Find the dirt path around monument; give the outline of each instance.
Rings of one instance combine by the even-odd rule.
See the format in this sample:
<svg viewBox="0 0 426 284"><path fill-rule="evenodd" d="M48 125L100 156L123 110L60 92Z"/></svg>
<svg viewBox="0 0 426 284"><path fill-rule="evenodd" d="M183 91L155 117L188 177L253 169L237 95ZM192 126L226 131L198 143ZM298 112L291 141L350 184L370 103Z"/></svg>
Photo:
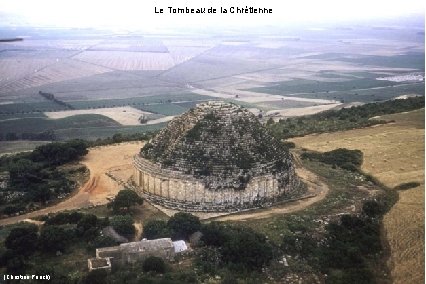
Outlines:
<svg viewBox="0 0 426 284"><path fill-rule="evenodd" d="M127 181L133 173L132 161L133 157L143 145L143 142L128 142L120 144L91 148L86 156L80 161L90 170L90 179L79 190L75 195L53 206L25 214L4 219L0 219L0 225L6 225L16 223L42 215L68 210L73 210L81 208L106 204L123 187L120 181ZM308 186L308 190L307 197L301 199L280 204L270 208L256 210L223 216L213 216L206 213L200 213L207 216L200 216L201 219L207 219L211 218L215 220L222 221L230 220L237 221L243 221L251 219L256 219L267 218L274 215L289 213L301 210L323 199L326 195L329 189L327 185L315 174L302 167L299 159L295 155L296 171L298 175ZM107 174L112 174L118 180L114 180Z"/></svg>
<svg viewBox="0 0 426 284"><path fill-rule="evenodd" d="M130 178L133 173L132 160L134 155L138 152L145 142L127 142L118 144L91 148L88 154L80 161L90 170L90 178L74 195L63 201L52 206L48 207L22 215L0 219L0 225L6 225L16 223L42 215L68 210L73 210L93 206L107 204L111 198L115 196L122 187L120 183L110 178L107 174L112 171L123 180Z"/></svg>

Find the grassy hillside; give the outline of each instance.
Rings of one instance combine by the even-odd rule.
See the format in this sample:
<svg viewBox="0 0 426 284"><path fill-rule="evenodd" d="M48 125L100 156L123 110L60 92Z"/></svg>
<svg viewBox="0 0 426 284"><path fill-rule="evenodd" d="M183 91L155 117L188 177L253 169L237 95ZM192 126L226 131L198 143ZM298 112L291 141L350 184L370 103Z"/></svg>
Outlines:
<svg viewBox="0 0 426 284"><path fill-rule="evenodd" d="M400 199L397 203L385 217L384 222L385 230L391 251L390 265L392 269L392 277L396 283L424 283L424 208L425 204L424 183L424 125L424 109L414 111L383 116L378 119L395 119L395 123L360 129L295 138L291 140L299 147L322 152L338 148L359 149L364 153L364 163L361 169L374 176L387 186L392 188L401 184L411 182L417 182L421 185L415 188L399 192Z"/></svg>

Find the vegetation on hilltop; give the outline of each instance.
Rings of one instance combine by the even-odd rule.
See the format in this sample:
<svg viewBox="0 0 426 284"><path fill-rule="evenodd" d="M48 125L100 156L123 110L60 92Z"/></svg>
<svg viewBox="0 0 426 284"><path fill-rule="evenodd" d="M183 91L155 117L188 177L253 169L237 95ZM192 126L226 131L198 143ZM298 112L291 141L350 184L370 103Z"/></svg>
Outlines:
<svg viewBox="0 0 426 284"><path fill-rule="evenodd" d="M308 152L306 151L301 154L301 159L310 159L319 161L323 163L329 164L334 166L338 166L344 169L352 171L359 171L363 161L363 153L359 150L351 150L343 148L339 148L328 152L321 153L315 152Z"/></svg>
<svg viewBox="0 0 426 284"><path fill-rule="evenodd" d="M20 224L12 228L6 238L3 246L1 246L0 255L0 269L5 268L5 273L33 273L46 267L44 261L35 261L38 260L49 259L59 255L72 253L72 247L77 244L91 248L94 242L98 241L100 234L100 229L109 224L108 220L99 218L91 214L74 213L62 213L52 216L47 216L45 224L40 227L33 224ZM51 275L53 283L61 283L61 279L67 278L67 272L57 265L55 265L56 274ZM107 243L111 245L116 243L110 241Z"/></svg>
<svg viewBox="0 0 426 284"><path fill-rule="evenodd" d="M386 123L386 121L380 120L372 120L373 117L382 115L408 111L424 108L425 104L425 100L424 96L373 103L336 110L331 110L308 116L293 118L282 119L276 123L271 119L266 124L275 136L281 139L285 139L298 136L303 136L308 134L317 133L340 131Z"/></svg>
<svg viewBox="0 0 426 284"><path fill-rule="evenodd" d="M158 131L147 131L149 132L135 133L127 134L119 133L115 134L111 137L110 137L103 139L96 139L98 140L88 142L90 146L90 147L99 146L103 146L118 143L133 141L142 141L151 139Z"/></svg>
<svg viewBox="0 0 426 284"><path fill-rule="evenodd" d="M87 154L87 144L81 140L73 140L63 143L51 143L37 147L34 151L27 153L23 153L11 156L4 156L0 157L0 170L6 174L5 188L2 191L0 197L0 206L2 213L8 215L29 210L34 207L45 204L55 199L64 197L72 191L75 186L75 182L69 178L69 175L76 174L82 174L87 170L82 166L72 168L67 171L59 167L69 162L74 161Z"/></svg>

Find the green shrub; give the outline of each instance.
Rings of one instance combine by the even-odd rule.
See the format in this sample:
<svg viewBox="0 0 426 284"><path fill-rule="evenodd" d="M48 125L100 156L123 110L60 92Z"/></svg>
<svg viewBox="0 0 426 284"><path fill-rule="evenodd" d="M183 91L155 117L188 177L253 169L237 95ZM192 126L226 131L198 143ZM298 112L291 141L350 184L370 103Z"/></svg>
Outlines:
<svg viewBox="0 0 426 284"><path fill-rule="evenodd" d="M88 152L87 147L87 143L82 140L72 140L70 141L61 143L55 142L56 143L51 143L37 147L31 154L31 159L35 162L42 162L48 164L57 166L77 159L82 156L86 155Z"/></svg>
<svg viewBox="0 0 426 284"><path fill-rule="evenodd" d="M232 237L224 243L221 250L222 256L222 260L227 263L231 269L238 269L243 268L249 270L260 270L264 265L268 265L273 257L273 248L266 240L265 236L247 228L239 228L234 230Z"/></svg>
<svg viewBox="0 0 426 284"><path fill-rule="evenodd" d="M411 189L417 187L421 185L419 182L406 182L408 183L403 183L398 185L394 187L394 190L406 190Z"/></svg>
<svg viewBox="0 0 426 284"><path fill-rule="evenodd" d="M199 218L189 213L183 212L178 212L169 219L167 225L172 231L173 239L188 239L191 234L201 229L201 223Z"/></svg>
<svg viewBox="0 0 426 284"><path fill-rule="evenodd" d="M107 277L108 275L106 270L100 269L98 270L94 270L89 272L84 278L82 282L85 284L102 284L107 283Z"/></svg>
<svg viewBox="0 0 426 284"><path fill-rule="evenodd" d="M64 251L70 239L69 235L63 228L56 226L45 226L41 231L39 239L40 249L45 252L49 252Z"/></svg>
<svg viewBox="0 0 426 284"><path fill-rule="evenodd" d="M86 247L90 250L93 250L97 248L107 247L116 246L117 244L117 242L115 240L108 236L98 236L88 243L88 247Z"/></svg>
<svg viewBox="0 0 426 284"><path fill-rule="evenodd" d="M147 222L146 222L143 227L143 237L144 237L148 239L167 238L171 236L171 232L167 225L167 222L163 220L151 220Z"/></svg>
<svg viewBox="0 0 426 284"><path fill-rule="evenodd" d="M45 222L46 225L57 225L72 224L76 224L86 215L82 214L84 213L76 212L69 213L63 212L50 216L48 216L48 218Z"/></svg>
<svg viewBox="0 0 426 284"><path fill-rule="evenodd" d="M212 222L202 226L201 230L202 234L201 240L205 245L210 246L220 247L221 246L231 237L231 231L224 226L220 223L216 222Z"/></svg>
<svg viewBox="0 0 426 284"><path fill-rule="evenodd" d="M141 205L143 204L143 198L140 197L135 191L128 189L124 189L119 191L116 197L108 204L108 208L112 208L114 212L126 211L136 204Z"/></svg>
<svg viewBox="0 0 426 284"><path fill-rule="evenodd" d="M133 236L135 233L135 228L133 224L134 222L132 217L128 215L116 215L118 216L114 216L111 220L110 223L113 228L117 233L127 236Z"/></svg>
<svg viewBox="0 0 426 284"><path fill-rule="evenodd" d="M142 267L144 272L149 272L164 273L166 269L166 266L164 261L162 258L154 256L148 256L143 262L143 263Z"/></svg>
<svg viewBox="0 0 426 284"><path fill-rule="evenodd" d="M29 225L12 229L6 239L4 244L7 249L14 251L14 253L27 256L33 253L36 249L38 242L38 227L34 224Z"/></svg>
<svg viewBox="0 0 426 284"><path fill-rule="evenodd" d="M295 143L290 141L284 141L283 143L284 147L289 148L287 149L291 149L295 148Z"/></svg>
<svg viewBox="0 0 426 284"><path fill-rule="evenodd" d="M92 229L97 228L98 223L98 219L96 215L90 214L84 214L82 218L78 221L77 226L78 231L82 234L83 234L87 231Z"/></svg>
<svg viewBox="0 0 426 284"><path fill-rule="evenodd" d="M365 214L369 217L374 218L378 216L380 216L384 213L384 209L382 204L381 204L375 200L368 200L363 203L362 212Z"/></svg>
<svg viewBox="0 0 426 284"><path fill-rule="evenodd" d="M23 211L25 211L25 207L21 206L16 206L10 205L12 206L8 206L3 209L3 214L9 215L17 213Z"/></svg>
<svg viewBox="0 0 426 284"><path fill-rule="evenodd" d="M343 148L339 148L328 152L321 153L315 152L305 152L301 154L301 159L307 159L316 160L328 164L338 166L344 169L351 171L359 171L360 166L362 165L363 159L363 153L359 150L351 150Z"/></svg>
<svg viewBox="0 0 426 284"><path fill-rule="evenodd" d="M219 250L219 248L211 247L204 247L198 250L197 249L197 253L194 264L203 272L209 274L215 274L218 270L222 263L221 262L222 256Z"/></svg>

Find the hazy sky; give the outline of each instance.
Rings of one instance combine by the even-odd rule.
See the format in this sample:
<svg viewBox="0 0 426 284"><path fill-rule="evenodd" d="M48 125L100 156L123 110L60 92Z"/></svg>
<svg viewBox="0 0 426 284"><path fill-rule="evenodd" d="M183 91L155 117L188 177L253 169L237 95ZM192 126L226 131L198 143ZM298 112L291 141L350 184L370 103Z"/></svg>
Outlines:
<svg viewBox="0 0 426 284"><path fill-rule="evenodd" d="M380 0L287 0L158 0L72 0L0 0L0 15L10 14L15 16L8 17L8 22L14 24L26 23L32 25L43 25L63 27L105 27L121 29L134 28L148 28L186 26L248 26L297 24L301 23L314 24L321 22L331 22L362 21L374 18L393 18L415 14L424 14L425 7L423 0L402 0L398 1ZM242 15L230 14L198 15L172 15L167 12L167 6L198 8L198 7L215 8L235 6L243 7L248 6L273 8L273 15ZM154 14L154 6L165 9L165 14Z"/></svg>

